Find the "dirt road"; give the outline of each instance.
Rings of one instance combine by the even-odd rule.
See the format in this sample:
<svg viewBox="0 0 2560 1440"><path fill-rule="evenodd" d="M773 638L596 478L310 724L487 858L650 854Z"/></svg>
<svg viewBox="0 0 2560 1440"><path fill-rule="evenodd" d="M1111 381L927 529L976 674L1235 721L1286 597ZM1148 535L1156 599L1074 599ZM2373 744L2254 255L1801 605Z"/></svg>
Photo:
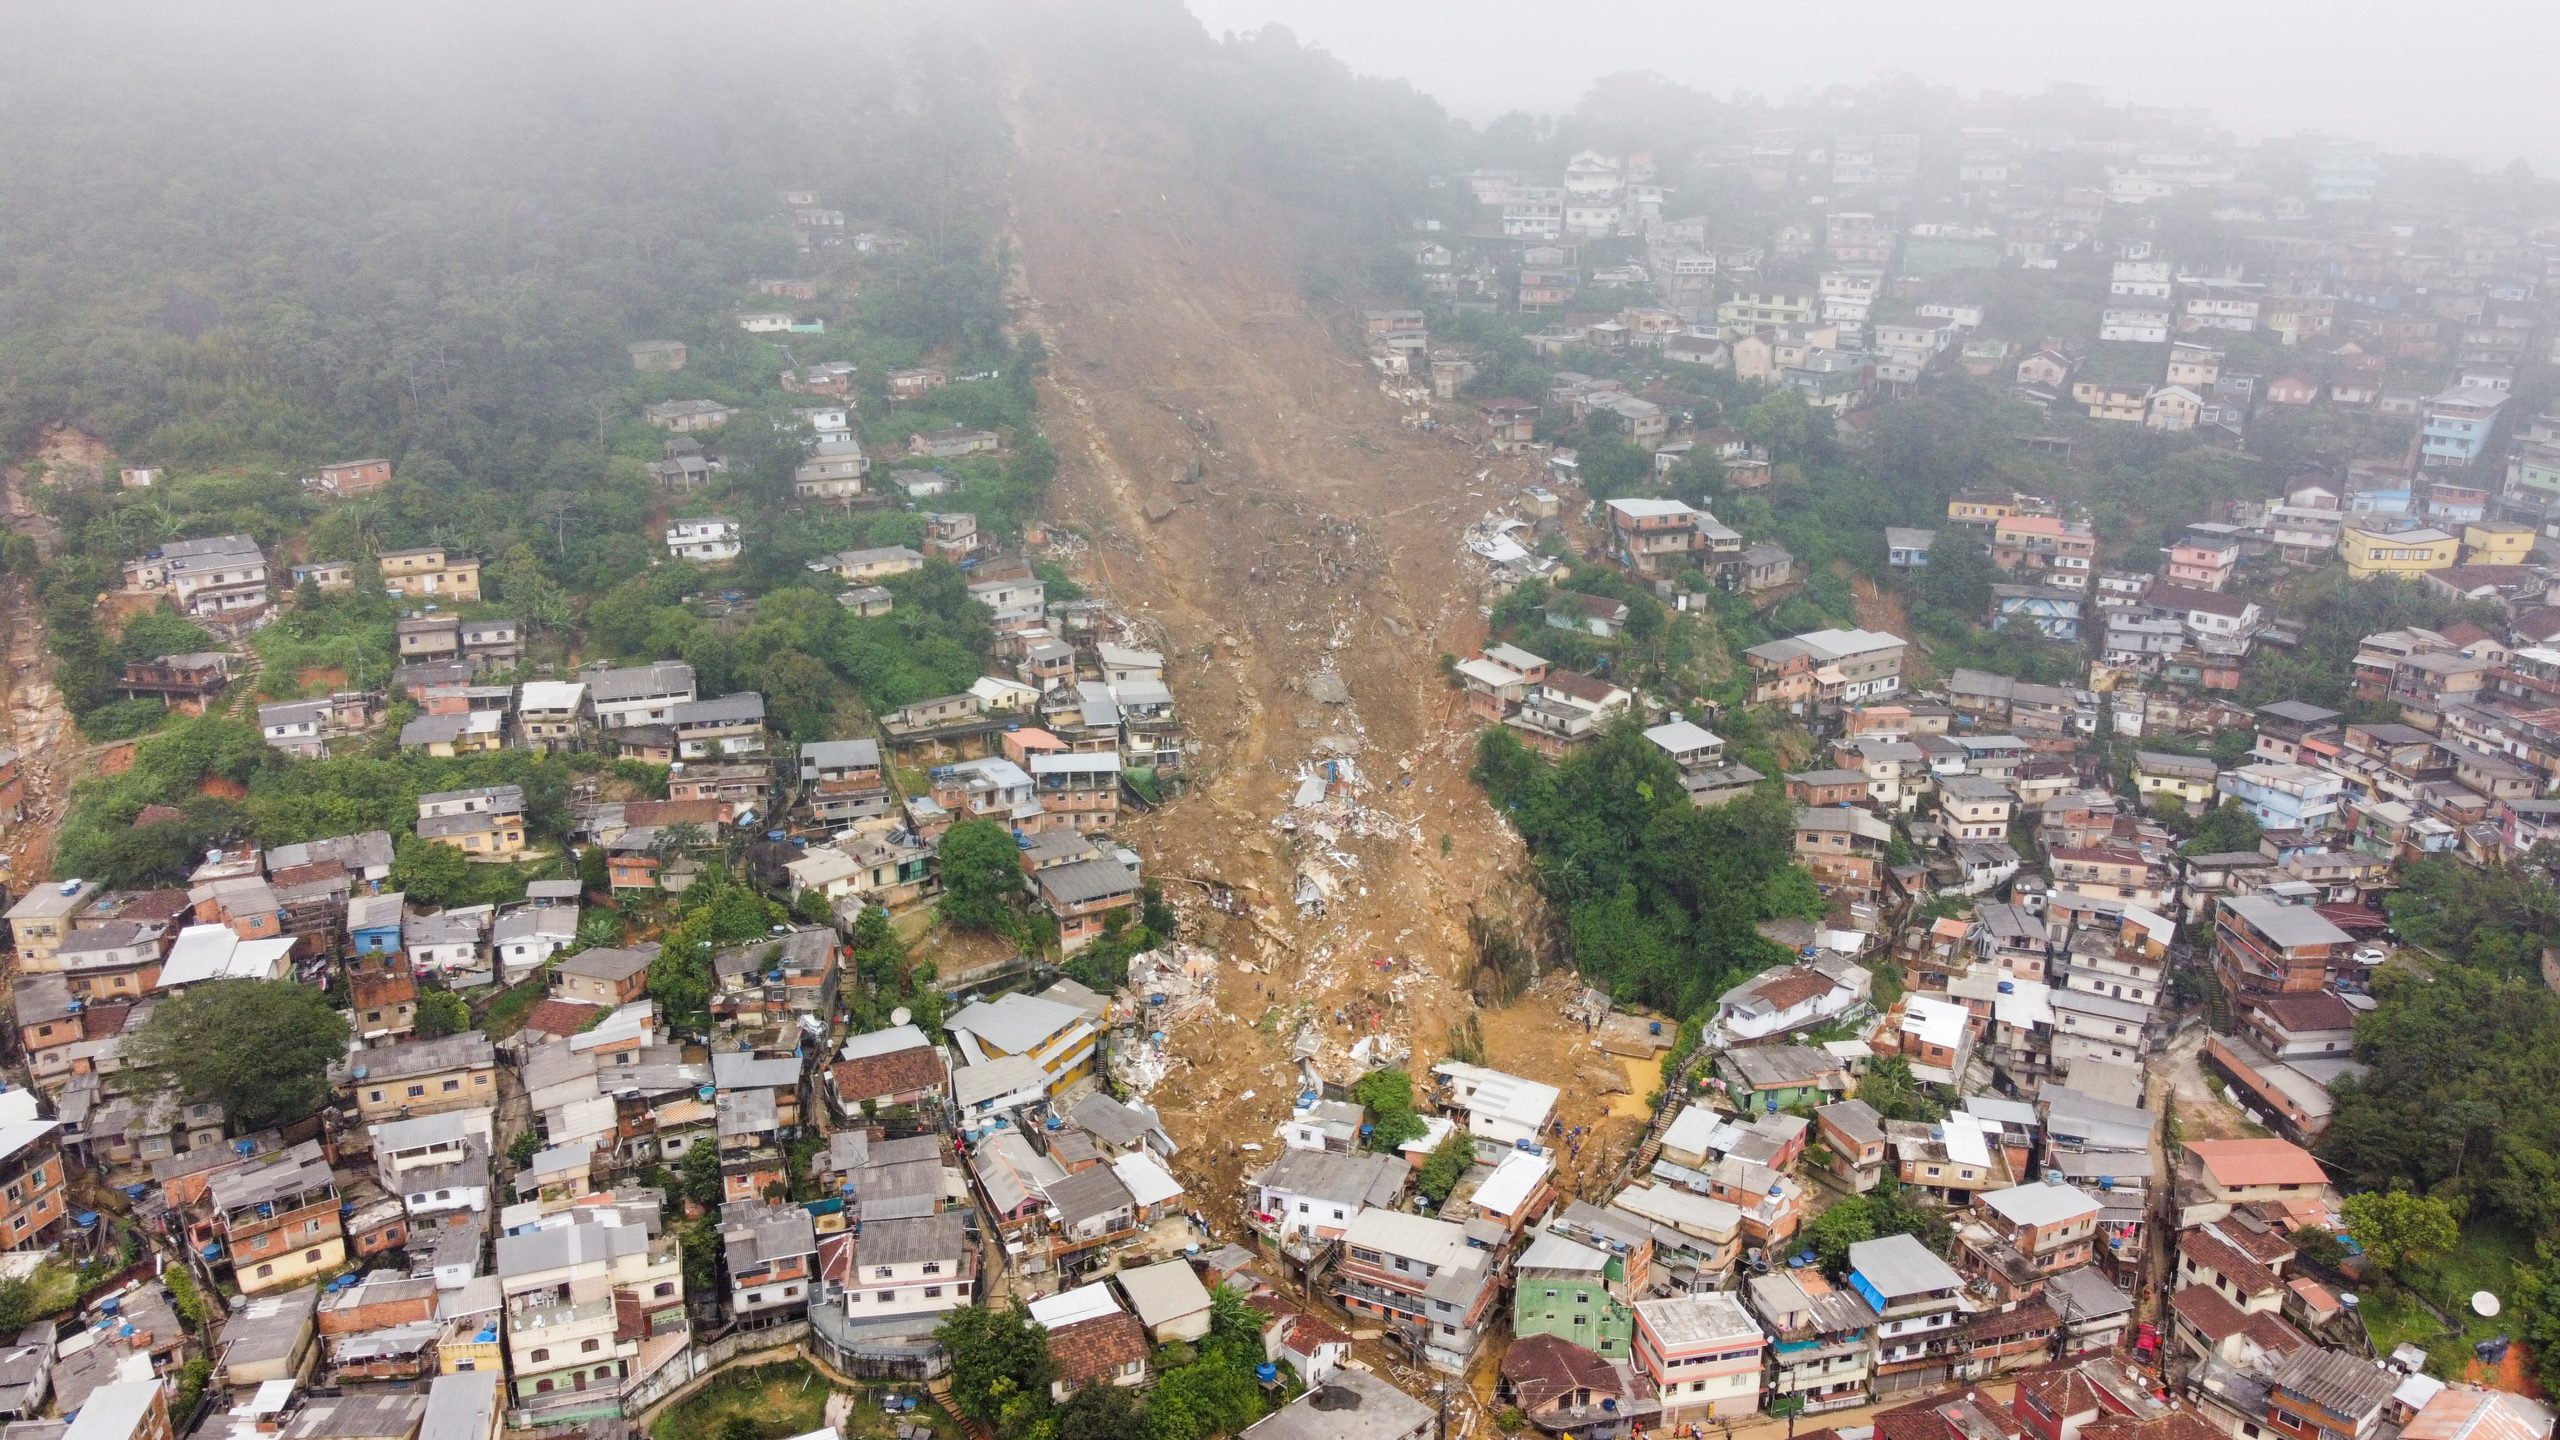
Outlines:
<svg viewBox="0 0 2560 1440"><path fill-rule="evenodd" d="M1250 918L1193 911L1204 941L1224 955L1216 1016L1174 1031L1170 1072L1153 1092L1185 1150L1179 1165L1197 1206L1232 1217L1240 1173L1266 1159L1300 1081L1289 1048L1301 1018L1314 1019L1331 1053L1374 1031L1411 1044L1417 1069L1446 1053L1450 1024L1471 1010L1466 915L1513 904L1522 850L1464 775L1473 733L1438 663L1482 638L1476 580L1461 561L1459 533L1526 471L1476 478L1486 467L1460 438L1409 431L1372 370L1297 293L1304 255L1291 212L1199 165L1190 144L1061 56L1013 56L1006 103L1018 146L1011 186L1016 313L1051 350L1043 420L1061 456L1057 517L1093 539L1082 560L1093 582L1161 633L1178 708L1200 746L1189 794L1126 829L1158 878L1189 877L1234 886L1254 903ZM1566 1088L1569 1124L1597 1121L1622 1077L1547 1005L1531 1002L1481 1016L1489 1062ZM1323 835L1280 828L1303 768L1323 756L1348 757L1364 779L1359 821ZM1301 917L1292 892L1307 863L1341 876L1323 916Z"/></svg>

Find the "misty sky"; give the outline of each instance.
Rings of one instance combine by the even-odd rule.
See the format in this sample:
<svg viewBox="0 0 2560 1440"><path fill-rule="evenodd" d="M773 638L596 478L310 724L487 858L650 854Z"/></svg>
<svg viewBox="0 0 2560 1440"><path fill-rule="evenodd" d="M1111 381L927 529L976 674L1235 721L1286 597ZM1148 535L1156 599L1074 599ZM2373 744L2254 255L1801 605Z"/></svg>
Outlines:
<svg viewBox="0 0 2560 1440"><path fill-rule="evenodd" d="M2243 138L2313 129L2376 140L2392 150L2432 151L2494 167L2522 155L2546 175L2560 171L2560 97L2550 85L2550 57L2560 53L2560 6L2537 0L2416 8L2370 0L2171 0L2135 7L2011 3L2007 0L1829 0L1811 4L1740 3L1736 0L1608 0L1587 6L1525 0L1186 0L1212 34L1281 22L1362 72L1407 78L1462 118L1480 122L1505 110L1568 111L1596 76L1646 68L1723 97L1742 89L1771 99L1897 69L1964 90L2034 91L2051 79L2103 85L2117 101L2206 106Z"/></svg>

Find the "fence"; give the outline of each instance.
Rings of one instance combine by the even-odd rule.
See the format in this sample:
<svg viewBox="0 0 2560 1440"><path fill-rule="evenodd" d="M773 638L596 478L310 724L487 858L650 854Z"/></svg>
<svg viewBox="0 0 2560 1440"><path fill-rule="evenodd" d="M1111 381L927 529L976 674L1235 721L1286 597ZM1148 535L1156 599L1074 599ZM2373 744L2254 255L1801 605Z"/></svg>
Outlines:
<svg viewBox="0 0 2560 1440"><path fill-rule="evenodd" d="M811 1329L803 1319L761 1329L735 1331L709 1344L691 1347L651 1375L643 1378L622 1396L621 1410L631 1418L634 1430L645 1434L661 1409L692 1395L723 1370L788 1362L801 1357Z"/></svg>

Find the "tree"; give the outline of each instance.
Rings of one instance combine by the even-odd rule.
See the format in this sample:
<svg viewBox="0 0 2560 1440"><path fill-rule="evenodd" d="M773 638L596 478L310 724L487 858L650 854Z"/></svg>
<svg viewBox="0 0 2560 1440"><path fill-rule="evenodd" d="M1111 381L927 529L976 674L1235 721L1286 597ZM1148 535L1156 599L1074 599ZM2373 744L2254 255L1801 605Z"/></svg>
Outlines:
<svg viewBox="0 0 2560 1440"><path fill-rule="evenodd" d="M707 1027L712 980L708 945L697 941L669 939L649 965L645 984L647 996L655 1000L671 1026L697 1033Z"/></svg>
<svg viewBox="0 0 2560 1440"><path fill-rule="evenodd" d="M1774 1417L1783 1417L1787 1422L1787 1440L1794 1440L1797 1419L1805 1413L1806 1403L1803 1394L1790 1394L1777 1397L1768 1404L1766 1413Z"/></svg>
<svg viewBox="0 0 2560 1440"><path fill-rule="evenodd" d="M1369 1072L1353 1084L1352 1097L1368 1114L1371 1130L1368 1142L1375 1151L1396 1154L1406 1142L1427 1133L1427 1127L1415 1110L1413 1090L1410 1074L1401 1068L1387 1067Z"/></svg>
<svg viewBox="0 0 2560 1440"><path fill-rule="evenodd" d="M1141 1429L1137 1402L1129 1390L1111 1384L1092 1384L1079 1389L1058 1412L1057 1440L1127 1440Z"/></svg>
<svg viewBox="0 0 2560 1440"><path fill-rule="evenodd" d="M1848 1267L1850 1246L1876 1237L1873 1209L1864 1195L1853 1195L1837 1200L1805 1227L1805 1241L1814 1250L1818 1264L1828 1274L1837 1277L1845 1273Z"/></svg>
<svg viewBox="0 0 2560 1440"><path fill-rule="evenodd" d="M412 835L402 835L396 843L389 883L396 889L429 907L442 907L457 901L471 882L471 863L456 847Z"/></svg>
<svg viewBox="0 0 2560 1440"><path fill-rule="evenodd" d="M1049 1407L1049 1386L1054 1375L1044 1330L1033 1322L1024 1304L1017 1300L1002 1310L972 1306L953 1310L936 1328L936 1337L951 1361L952 1401L969 1417L991 1425L999 1424L1023 1402L1030 1402L1034 1418L1044 1417Z"/></svg>
<svg viewBox="0 0 2560 1440"><path fill-rule="evenodd" d="M1416 1188L1436 1206L1444 1202L1471 1165L1476 1162L1472 1137L1463 1129L1453 1129L1429 1154L1417 1172Z"/></svg>
<svg viewBox="0 0 2560 1440"><path fill-rule="evenodd" d="M141 1068L155 1073L191 1101L221 1105L232 1124L246 1131L300 1119L325 1105L333 1092L327 1069L346 1053L350 1028L321 991L291 981L217 980L162 1000L141 1032L133 1057Z"/></svg>
<svg viewBox="0 0 2560 1440"><path fill-rule="evenodd" d="M2535 1264L2515 1266L2508 1293L2517 1314L2517 1333L2537 1359L2538 1377L2546 1393L2560 1387L2560 1245L2546 1238L2537 1245Z"/></svg>
<svg viewBox="0 0 2560 1440"><path fill-rule="evenodd" d="M415 1036L420 1039L432 1039L459 1033L471 1027L469 1007L460 997L448 991L436 990L421 994L416 1004L415 1021Z"/></svg>
<svg viewBox="0 0 2560 1440"><path fill-rule="evenodd" d="M2451 1250L2459 1241L2459 1221L2454 1207L2441 1198L2400 1190L2366 1192L2346 1197L2341 1206L2347 1232L2358 1241L2375 1272L2396 1284L2407 1266L2432 1260Z"/></svg>
<svg viewBox="0 0 2560 1440"><path fill-rule="evenodd" d="M1814 417L1802 396L1792 390L1780 390L1770 394L1753 405L1739 417L1738 426L1750 441L1767 449L1772 464L1798 459L1814 432Z"/></svg>
<svg viewBox="0 0 2560 1440"><path fill-rule="evenodd" d="M1006 828L991 819L973 819L954 824L942 839L939 852L944 892L939 908L944 919L959 929L986 932L1001 930L1011 921L1023 887L1019 848Z"/></svg>
<svg viewBox="0 0 2560 1440"><path fill-rule="evenodd" d="M21 1331L36 1318L34 1311L37 1293L33 1280L22 1276L0 1277L0 1325L13 1335Z"/></svg>
<svg viewBox="0 0 2560 1440"><path fill-rule="evenodd" d="M2254 815L2235 801L2226 798L2197 822L2190 838L2180 849L2183 855L2223 854L2255 851L2259 847L2262 830Z"/></svg>

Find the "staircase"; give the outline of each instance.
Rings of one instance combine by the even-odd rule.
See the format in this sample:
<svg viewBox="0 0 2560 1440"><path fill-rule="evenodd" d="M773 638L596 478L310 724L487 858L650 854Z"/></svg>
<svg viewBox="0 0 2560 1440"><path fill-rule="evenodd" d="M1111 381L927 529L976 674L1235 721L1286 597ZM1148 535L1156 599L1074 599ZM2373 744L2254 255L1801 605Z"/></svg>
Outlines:
<svg viewBox="0 0 2560 1440"><path fill-rule="evenodd" d="M2213 1033L2227 1035L2233 1032L2233 1024L2230 996L2209 964L2201 971L2206 1002L2207 1022Z"/></svg>
<svg viewBox="0 0 2560 1440"><path fill-rule="evenodd" d="M224 712L233 718L245 719L254 718L256 700L256 683L263 669L263 657L254 647L243 643L244 663L230 674Z"/></svg>
<svg viewBox="0 0 2560 1440"><path fill-rule="evenodd" d="M962 1412L952 1397L952 1388L949 1375L935 1376L927 1383L927 1390L937 1403L961 1428L973 1440L997 1440L992 1429Z"/></svg>

